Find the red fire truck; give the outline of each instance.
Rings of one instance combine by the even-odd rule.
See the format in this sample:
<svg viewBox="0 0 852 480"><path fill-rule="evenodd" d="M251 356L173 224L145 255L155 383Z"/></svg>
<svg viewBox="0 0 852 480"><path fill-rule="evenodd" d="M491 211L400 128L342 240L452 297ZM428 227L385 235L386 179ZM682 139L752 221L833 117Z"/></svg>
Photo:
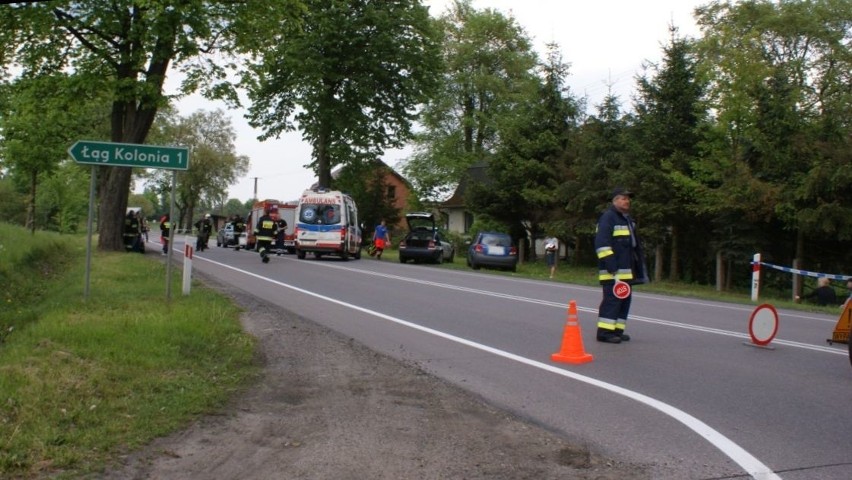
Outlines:
<svg viewBox="0 0 852 480"><path fill-rule="evenodd" d="M240 244L247 249L255 249L256 239L254 233L254 229L259 218L264 215L265 210L271 211L271 215L274 219L283 218L287 224L285 232L283 250L276 253L284 253L284 251L291 253L295 253L295 212L298 205L298 201L280 202L274 199L266 199L255 202L246 219L246 232L244 235L244 243L241 238ZM273 250L278 247L273 246Z"/></svg>

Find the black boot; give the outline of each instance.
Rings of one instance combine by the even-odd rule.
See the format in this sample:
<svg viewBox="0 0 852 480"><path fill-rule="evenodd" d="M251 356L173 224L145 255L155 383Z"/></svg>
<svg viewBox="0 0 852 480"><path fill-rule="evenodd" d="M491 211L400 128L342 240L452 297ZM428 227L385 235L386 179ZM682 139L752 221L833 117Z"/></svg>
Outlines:
<svg viewBox="0 0 852 480"><path fill-rule="evenodd" d="M615 329L615 335L617 335L620 339L620 340L625 342L630 340L631 337L628 334L624 333L624 329Z"/></svg>
<svg viewBox="0 0 852 480"><path fill-rule="evenodd" d="M610 343L617 344L622 342L622 338L615 333L615 331L605 329L601 328L598 328L596 337L597 341L606 343Z"/></svg>

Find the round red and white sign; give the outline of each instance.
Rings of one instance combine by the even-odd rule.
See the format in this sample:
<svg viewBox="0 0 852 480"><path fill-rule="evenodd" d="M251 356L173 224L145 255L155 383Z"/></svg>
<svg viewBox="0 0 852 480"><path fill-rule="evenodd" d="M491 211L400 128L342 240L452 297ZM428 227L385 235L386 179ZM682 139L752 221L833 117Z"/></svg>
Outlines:
<svg viewBox="0 0 852 480"><path fill-rule="evenodd" d="M753 343L760 346L766 346L773 340L777 333L778 327L778 314L775 308L769 304L764 304L755 308L750 318L749 325L749 333Z"/></svg>
<svg viewBox="0 0 852 480"><path fill-rule="evenodd" d="M631 288L629 284L622 281L617 280L613 286L613 293L615 297L622 300L628 298L631 294Z"/></svg>

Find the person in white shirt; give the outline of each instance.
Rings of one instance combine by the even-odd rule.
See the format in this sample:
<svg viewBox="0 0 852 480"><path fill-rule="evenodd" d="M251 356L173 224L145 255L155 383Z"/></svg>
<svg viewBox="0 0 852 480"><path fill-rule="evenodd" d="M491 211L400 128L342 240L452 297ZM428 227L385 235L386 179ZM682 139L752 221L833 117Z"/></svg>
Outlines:
<svg viewBox="0 0 852 480"><path fill-rule="evenodd" d="M555 237L550 236L545 239L545 258L546 264L550 270L550 278L552 279L554 276L556 268L558 250L559 246L558 239Z"/></svg>

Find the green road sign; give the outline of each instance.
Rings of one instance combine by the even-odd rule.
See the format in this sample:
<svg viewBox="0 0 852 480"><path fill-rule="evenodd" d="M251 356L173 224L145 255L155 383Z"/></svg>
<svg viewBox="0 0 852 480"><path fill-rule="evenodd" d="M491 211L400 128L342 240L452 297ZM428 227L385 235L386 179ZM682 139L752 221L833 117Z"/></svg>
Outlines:
<svg viewBox="0 0 852 480"><path fill-rule="evenodd" d="M181 170L187 170L189 166L189 150L185 147L171 147L150 145L87 141L78 141L67 150L76 163L109 166L117 166Z"/></svg>

